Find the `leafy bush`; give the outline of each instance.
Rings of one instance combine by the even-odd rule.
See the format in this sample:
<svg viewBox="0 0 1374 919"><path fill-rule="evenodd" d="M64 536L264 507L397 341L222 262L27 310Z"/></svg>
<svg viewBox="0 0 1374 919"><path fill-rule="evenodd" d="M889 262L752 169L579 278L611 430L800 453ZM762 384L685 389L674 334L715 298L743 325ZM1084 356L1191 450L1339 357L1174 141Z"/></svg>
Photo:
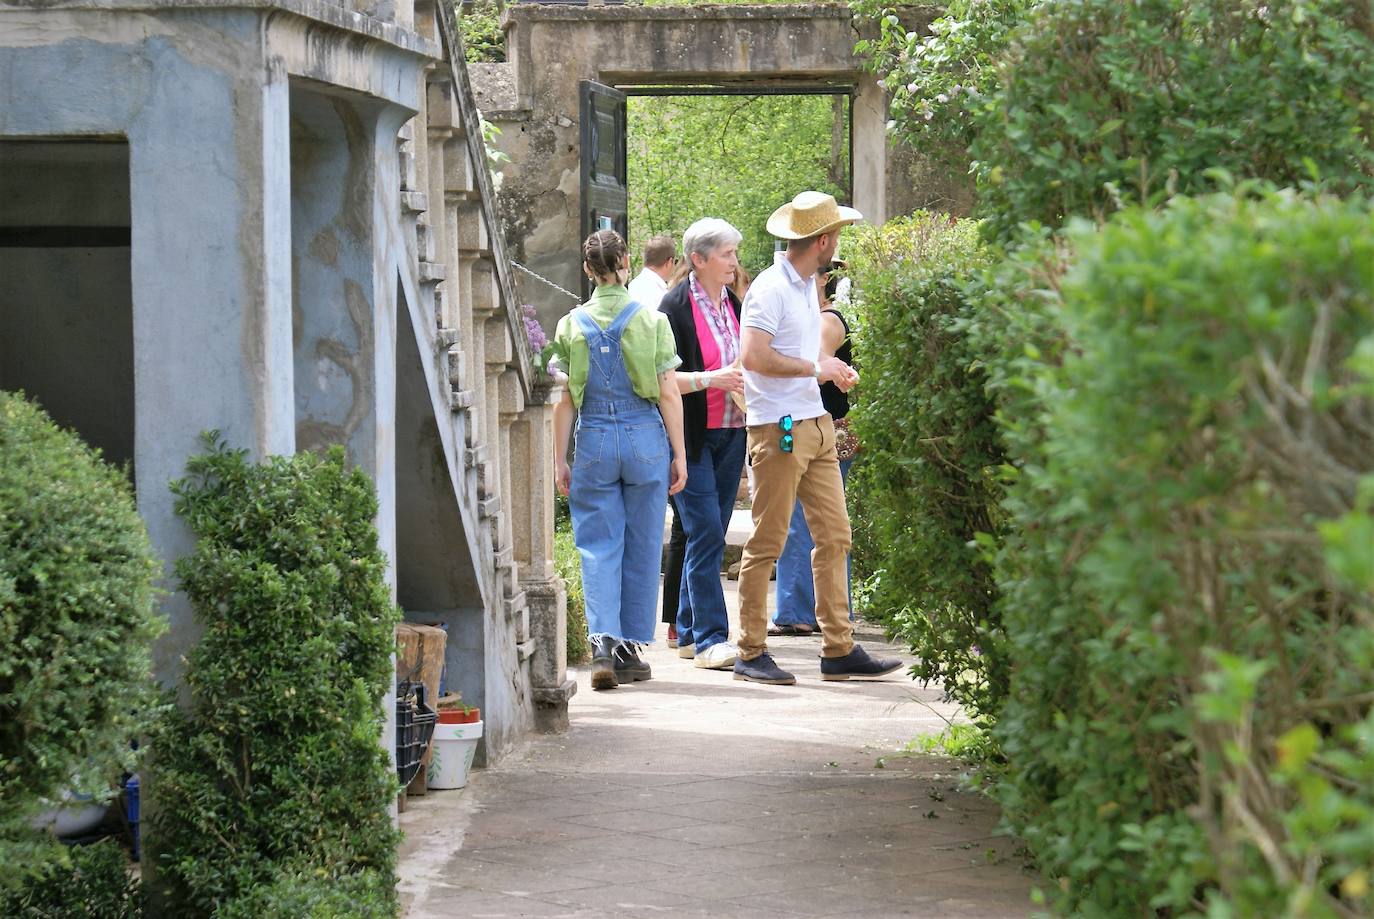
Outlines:
<svg viewBox="0 0 1374 919"><path fill-rule="evenodd" d="M852 413L864 452L854 470L851 488L866 530L865 545L882 548L866 562L871 568L865 613L887 621L917 655L913 676L938 682L980 722L994 713L1005 693L1007 677L991 567L974 545L1000 533L1003 524L996 505L1001 495L996 473L1004 460L978 356L964 331L978 310L965 291L965 281L988 263L973 223L919 213L876 230L860 230L847 242L851 273L858 293L857 346L862 360L863 386Z"/></svg>
<svg viewBox="0 0 1374 919"><path fill-rule="evenodd" d="M565 581L567 600L566 650L568 663L582 663L589 659L591 652L581 575L580 556L576 547L571 527L571 520L566 498L557 495L555 521L554 548L555 573Z"/></svg>
<svg viewBox="0 0 1374 919"><path fill-rule="evenodd" d="M506 60L505 37L501 22L503 4L497 0L474 0L470 3L458 2L458 24L467 63L498 63Z"/></svg>
<svg viewBox="0 0 1374 919"><path fill-rule="evenodd" d="M959 0L926 36L904 32L897 18L876 3L862 3L859 12L881 23L880 36L862 47L894 93L893 117L899 132L936 150L966 149L989 230L996 239L1011 240L1025 221L1057 227L1072 216L1103 217L1124 206L1155 204L1174 194L1214 190L1218 171L1292 185L1319 177L1325 186L1337 191L1369 186L1371 171L1369 99L1374 93L1374 54L1368 6L1341 0L1163 0L1047 2L1043 0Z"/></svg>
<svg viewBox="0 0 1374 919"><path fill-rule="evenodd" d="M333 878L321 878L307 867L297 871L281 870L271 884L253 888L219 908L214 919L394 919L394 894L390 889L390 882L381 872L373 871Z"/></svg>
<svg viewBox="0 0 1374 919"><path fill-rule="evenodd" d="M178 511L198 536L196 553L177 562L177 574L206 632L189 656L185 679L191 703L174 714L155 739L153 824L160 879L178 916L204 916L235 903L294 902L290 877L309 875L314 886L297 893L307 899L320 884L359 892L350 916L394 915L394 865L398 838L388 814L398 779L381 744L383 695L394 676L390 659L398 615L386 581L387 561L377 545L375 491L363 471L345 471L342 451L272 458L256 465L207 434L208 453L188 461L188 477L173 484Z"/></svg>
<svg viewBox="0 0 1374 919"><path fill-rule="evenodd" d="M857 19L871 26L872 35L857 42L855 52L868 69L876 73L890 96L891 129L912 147L961 172L970 167L970 151L993 102L991 96L998 86L998 71L1018 26L1042 0L949 0L926 30L914 30L904 18L906 8L881 0L854 0L851 5Z"/></svg>
<svg viewBox="0 0 1374 919"><path fill-rule="evenodd" d="M941 754L967 760L980 765L996 755L990 748L991 740L987 733L974 725L963 723L952 723L937 734L922 735L906 743L903 752L909 754Z"/></svg>
<svg viewBox="0 0 1374 919"><path fill-rule="evenodd" d="M0 864L0 889L41 868L53 853L45 835L30 830L28 820L68 790L105 796L124 768L132 766L130 744L156 712L151 676L150 642L165 626L155 611L155 579L161 571L135 507L127 479L72 433L60 429L38 408L16 393L0 392Z"/></svg>
<svg viewBox="0 0 1374 919"><path fill-rule="evenodd" d="M10 919L134 919L142 915L139 883L132 877L124 850L113 839L106 839L91 845L69 848L52 844L53 851L39 872L25 879L18 888L0 890L0 914Z"/></svg>
<svg viewBox="0 0 1374 919"><path fill-rule="evenodd" d="M1055 878L1054 907L1077 916L1120 916L1164 910L1177 914L1355 916L1374 910L1369 881L1374 865L1374 730L1369 674L1374 671L1373 532L1374 460L1374 252L1374 221L1366 204L1241 194L1175 201L1163 212L1127 210L1098 232L1084 223L1069 232L1070 267L1022 302L1042 326L1061 328L1067 345L1054 356L999 369L997 378L1034 396L1041 417L1006 434L1019 470L1005 505L1013 518L997 564L1012 688L995 731L1008 765L994 793L1043 869Z"/></svg>

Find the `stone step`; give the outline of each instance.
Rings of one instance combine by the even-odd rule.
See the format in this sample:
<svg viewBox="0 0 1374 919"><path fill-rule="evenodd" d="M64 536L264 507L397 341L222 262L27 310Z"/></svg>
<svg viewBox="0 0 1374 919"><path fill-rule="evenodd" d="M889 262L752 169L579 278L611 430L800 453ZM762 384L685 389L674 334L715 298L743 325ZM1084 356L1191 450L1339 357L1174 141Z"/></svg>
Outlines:
<svg viewBox="0 0 1374 919"><path fill-rule="evenodd" d="M419 279L422 284L435 283L446 279L447 275L444 263L439 262L421 261L418 264L418 273Z"/></svg>

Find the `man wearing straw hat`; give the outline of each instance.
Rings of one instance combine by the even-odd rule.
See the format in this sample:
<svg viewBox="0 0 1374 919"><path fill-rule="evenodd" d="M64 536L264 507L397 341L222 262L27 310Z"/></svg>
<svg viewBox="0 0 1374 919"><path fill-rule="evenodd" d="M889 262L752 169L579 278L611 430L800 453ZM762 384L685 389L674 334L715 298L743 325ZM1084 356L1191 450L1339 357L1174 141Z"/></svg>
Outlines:
<svg viewBox="0 0 1374 919"><path fill-rule="evenodd" d="M741 633L734 670L735 679L772 684L794 684L795 676L779 668L766 649L767 599L771 570L785 543L794 506L799 499L815 544L812 560L817 620L822 632L821 679L878 678L901 668L901 660L873 658L853 641L849 610L846 560L852 541L831 419L822 402L818 384L830 381L846 392L857 382L858 374L836 357L820 355L821 321L815 277L820 266L830 261L838 246L841 228L863 219L858 210L838 205L833 196L808 190L774 212L767 222L768 233L787 241L787 247L754 281L744 301L741 322L741 349L747 409L747 448L754 475L753 530L745 545L739 579Z"/></svg>

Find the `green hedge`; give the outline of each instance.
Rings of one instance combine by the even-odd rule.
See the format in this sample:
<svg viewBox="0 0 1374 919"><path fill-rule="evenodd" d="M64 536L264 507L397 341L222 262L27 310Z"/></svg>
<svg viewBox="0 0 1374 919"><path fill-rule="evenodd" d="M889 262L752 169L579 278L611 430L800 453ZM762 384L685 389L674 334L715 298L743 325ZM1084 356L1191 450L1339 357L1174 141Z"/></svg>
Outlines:
<svg viewBox="0 0 1374 919"><path fill-rule="evenodd" d="M150 643L164 626L156 611L155 580L160 571L124 473L106 464L74 434L58 428L41 410L16 393L0 392L0 865L0 889L36 874L47 877L50 860L66 861L62 851L29 828L28 821L68 789L106 797L124 769L132 766L131 744L156 712L151 676Z"/></svg>
<svg viewBox="0 0 1374 919"><path fill-rule="evenodd" d="M1373 168L1369 99L1374 97L1374 30L1368 3L1328 0L952 0L929 34L911 33L881 0L857 0L856 13L879 24L879 34L859 47L893 92L892 115L895 131L975 176L979 208L994 239L1015 240L1026 222L1058 227L1074 216L1101 218L1123 207L1157 204L1172 195L1216 191L1220 172L1294 185L1318 181L1332 191L1369 187Z"/></svg>
<svg viewBox="0 0 1374 919"><path fill-rule="evenodd" d="M140 884L132 876L130 863L124 849L112 839L108 838L90 845L74 847L49 860L19 888L0 889L0 914L8 919L139 919L143 914Z"/></svg>
<svg viewBox="0 0 1374 919"><path fill-rule="evenodd" d="M1061 329L1063 345L1052 354L1007 345L994 375L1025 424L1004 428L1018 472L1005 505L1012 516L997 568L1012 667L1011 693L995 731L1007 764L995 791L1011 824L1055 883L1049 886L1056 911L1071 915L1352 916L1374 913L1374 722L1370 694L1374 655L1374 222L1366 203L1241 194L1175 201L1163 212L1126 210L1099 231L1084 223L1068 233L1068 270L1055 278L1053 252L1041 259L1045 285L1021 275L1019 305L1032 317L1002 330Z"/></svg>
<svg viewBox="0 0 1374 919"><path fill-rule="evenodd" d="M396 911L394 870L398 839L388 812L398 790L396 773L379 741L383 725L381 699L394 678L391 661L398 610L392 602L374 524L378 504L370 480L359 470L345 470L342 450L269 459L256 465L208 435L209 452L188 462L189 477L173 484L178 511L199 538L195 554L177 562L177 573L205 632L189 656L185 677L190 703L176 712L155 739L150 807L159 881L165 885L169 911L179 916L247 915L276 903L266 914L325 915L307 904L321 885L354 892L351 917L391 917ZM310 878L315 887L297 890L296 878Z"/></svg>
<svg viewBox="0 0 1374 919"><path fill-rule="evenodd" d="M917 655L913 676L938 682L985 725L1005 694L1007 676L991 566L975 544L997 536L1002 528L998 471L1004 460L978 355L967 334L967 325L976 318L977 306L966 292L966 281L988 265L973 222L922 213L874 229L860 228L845 243L857 295L854 323L863 381L854 401L853 418L864 450L851 475L850 493L857 511L865 615L885 621Z"/></svg>
<svg viewBox="0 0 1374 919"><path fill-rule="evenodd" d="M382 872L366 871L354 874L322 877L307 865L297 869L279 867L271 883L255 887L218 909L214 919L355 919L359 917L391 918L394 914L388 911L385 905L394 901L391 879Z"/></svg>

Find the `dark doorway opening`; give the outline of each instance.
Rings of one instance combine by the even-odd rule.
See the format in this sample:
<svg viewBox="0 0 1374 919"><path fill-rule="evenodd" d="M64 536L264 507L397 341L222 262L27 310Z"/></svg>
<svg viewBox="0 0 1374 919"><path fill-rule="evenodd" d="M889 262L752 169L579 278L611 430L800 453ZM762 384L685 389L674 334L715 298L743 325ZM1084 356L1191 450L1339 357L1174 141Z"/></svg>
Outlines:
<svg viewBox="0 0 1374 919"><path fill-rule="evenodd" d="M0 389L23 390L63 426L73 429L111 461L132 466L135 452L134 354L129 147L123 140L0 140Z"/></svg>

